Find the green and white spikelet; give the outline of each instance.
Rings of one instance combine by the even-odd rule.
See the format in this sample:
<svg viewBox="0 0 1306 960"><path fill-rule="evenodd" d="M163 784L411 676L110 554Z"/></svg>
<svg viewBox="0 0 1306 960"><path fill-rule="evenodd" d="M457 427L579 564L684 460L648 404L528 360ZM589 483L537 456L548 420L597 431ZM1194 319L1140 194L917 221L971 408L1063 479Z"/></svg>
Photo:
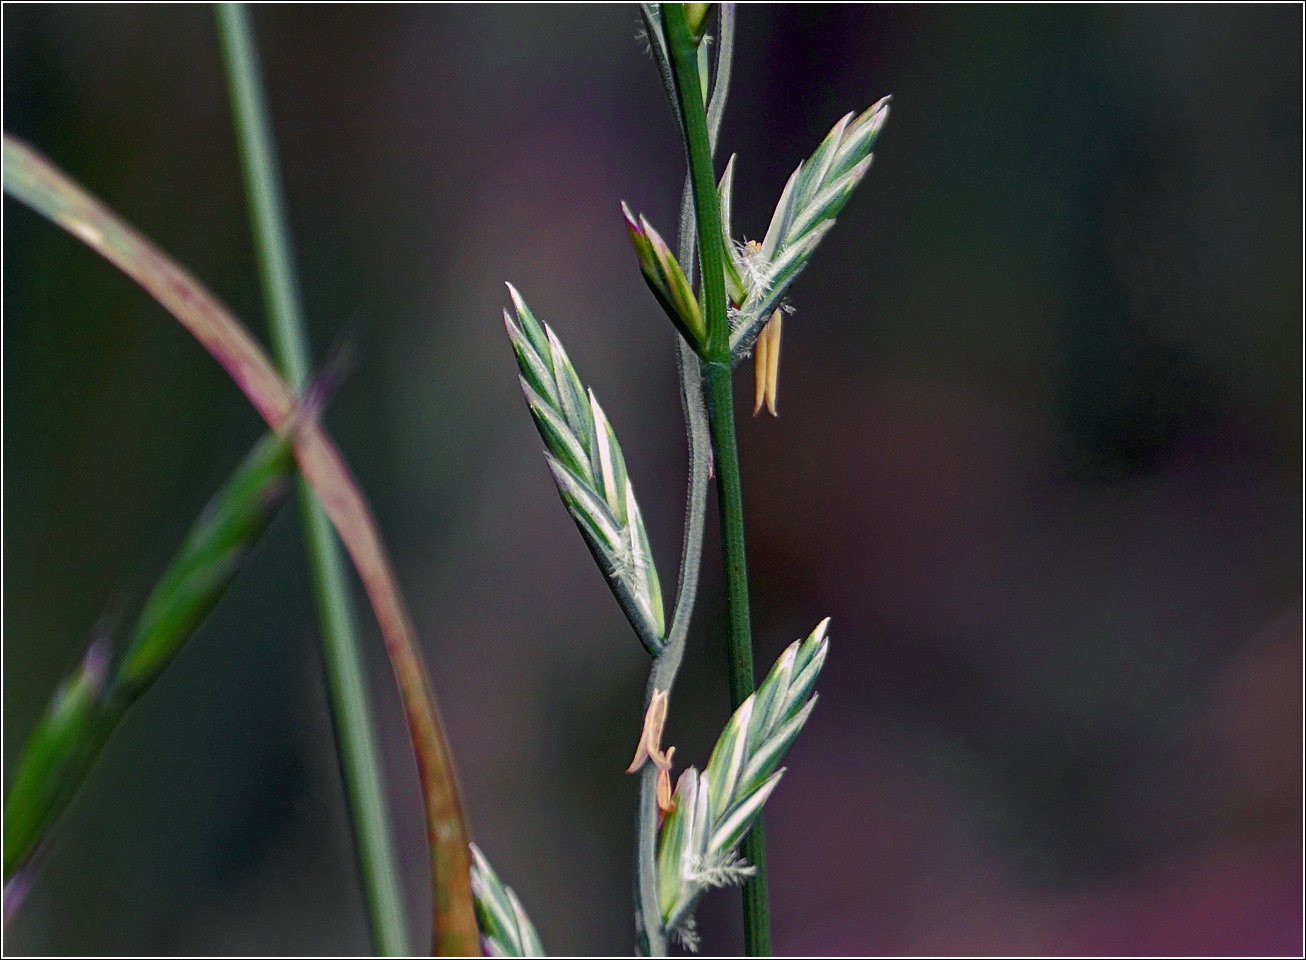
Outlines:
<svg viewBox="0 0 1306 960"><path fill-rule="evenodd" d="M471 885L477 922L482 936L482 945L487 955L497 957L544 957L545 953L533 926L512 889L501 882L478 847L473 842L469 845L473 858L471 873Z"/></svg>
<svg viewBox="0 0 1306 960"><path fill-rule="evenodd" d="M688 767L678 780L672 812L667 815L660 830L657 863L659 905L666 930L693 950L696 941L692 912L700 895L709 887L739 884L756 870L737 856L737 848L785 771L776 767L808 718L817 698L812 689L828 652L828 617L805 640L795 641L782 654L758 689L738 707L718 740L704 773Z"/></svg>
<svg viewBox="0 0 1306 960"><path fill-rule="evenodd" d="M562 497L635 631L650 654L656 655L665 644L665 624L662 594L645 529L616 437L592 390L586 391L553 329L538 322L514 287L507 285L516 309L516 322L505 309L504 319L519 365L521 386L536 424L547 448L546 459Z"/></svg>
<svg viewBox="0 0 1306 960"><path fill-rule="evenodd" d="M719 184L726 257L727 286L731 301L729 310L731 330L730 343L733 361L738 362L751 348L759 330L779 305L788 286L797 276L872 163L871 150L888 115L890 98L886 96L859 116L849 113L838 121L811 157L794 171L784 189L760 247L737 244L730 239L730 195L733 176L733 156Z"/></svg>

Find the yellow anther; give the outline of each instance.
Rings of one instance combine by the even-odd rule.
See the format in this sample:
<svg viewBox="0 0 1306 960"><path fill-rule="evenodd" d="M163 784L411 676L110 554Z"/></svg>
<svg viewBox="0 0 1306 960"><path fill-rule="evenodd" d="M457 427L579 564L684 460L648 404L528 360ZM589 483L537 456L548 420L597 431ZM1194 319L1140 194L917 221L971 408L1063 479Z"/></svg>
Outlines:
<svg viewBox="0 0 1306 960"><path fill-rule="evenodd" d="M776 309L767 323L763 326L756 339L754 351L755 393L754 415L760 412L764 404L771 416L777 416L778 370L782 324L782 310Z"/></svg>

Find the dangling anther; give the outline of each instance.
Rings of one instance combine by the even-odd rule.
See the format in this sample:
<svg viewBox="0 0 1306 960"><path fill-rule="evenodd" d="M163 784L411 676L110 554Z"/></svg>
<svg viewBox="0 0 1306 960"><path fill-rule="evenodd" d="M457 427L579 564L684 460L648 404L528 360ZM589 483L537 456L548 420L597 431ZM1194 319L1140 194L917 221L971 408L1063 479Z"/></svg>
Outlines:
<svg viewBox="0 0 1306 960"><path fill-rule="evenodd" d="M667 768L659 768L656 781L656 789L655 794L658 813L659 827L663 817L674 809L669 771L675 746L667 748L665 756L667 763Z"/></svg>
<svg viewBox="0 0 1306 960"><path fill-rule="evenodd" d="M755 396L754 416L758 415L764 404L771 416L777 416L778 372L782 323L782 309L776 309L767 323L763 326L756 339L754 350Z"/></svg>
<svg viewBox="0 0 1306 960"><path fill-rule="evenodd" d="M667 691L655 691L648 706L640 739L634 758L626 773L635 773L647 762L651 760L660 772L664 773L671 768L671 755L675 748L671 746L664 754L660 747L660 740L666 716L668 695Z"/></svg>

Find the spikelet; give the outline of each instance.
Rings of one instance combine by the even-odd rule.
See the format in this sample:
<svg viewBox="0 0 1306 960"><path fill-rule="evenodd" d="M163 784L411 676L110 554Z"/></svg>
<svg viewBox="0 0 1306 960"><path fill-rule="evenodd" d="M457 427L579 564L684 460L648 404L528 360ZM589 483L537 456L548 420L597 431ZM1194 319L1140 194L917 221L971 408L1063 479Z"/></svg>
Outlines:
<svg viewBox="0 0 1306 960"><path fill-rule="evenodd" d="M702 893L712 887L743 883L756 869L738 857L737 848L785 771L776 767L808 718L817 698L812 688L828 654L827 618L804 640L795 641L783 652L760 687L732 714L702 774L691 766L680 775L673 800L674 808L661 825L657 858L658 900L666 930L673 936L684 930L692 940L692 911Z"/></svg>
<svg viewBox="0 0 1306 960"><path fill-rule="evenodd" d="M471 870L471 885L477 922L486 954L497 957L544 957L545 953L534 928L513 890L501 882L478 847L473 843L469 845L473 859Z"/></svg>
<svg viewBox="0 0 1306 960"><path fill-rule="evenodd" d="M731 354L736 363L750 351L762 325L768 321L790 284L800 272L871 165L871 150L888 115L890 97L885 97L857 117L850 113L838 121L811 157L794 171L782 192L766 234L756 251L747 251L729 239L730 192L733 180L733 157L719 184L727 265L727 285L730 296Z"/></svg>
<svg viewBox="0 0 1306 960"><path fill-rule="evenodd" d="M503 318L519 364L521 387L547 450L546 459L562 498L642 643L655 656L665 643L665 622L662 595L645 528L615 435L593 392L585 389L554 331L537 321L515 288L508 284L516 313L516 321L505 309Z"/></svg>

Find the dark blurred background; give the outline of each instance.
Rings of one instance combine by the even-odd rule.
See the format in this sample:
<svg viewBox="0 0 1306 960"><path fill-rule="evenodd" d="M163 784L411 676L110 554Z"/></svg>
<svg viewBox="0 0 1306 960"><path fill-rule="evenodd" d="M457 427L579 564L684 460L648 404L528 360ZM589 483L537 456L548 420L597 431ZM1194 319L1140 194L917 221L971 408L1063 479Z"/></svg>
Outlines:
<svg viewBox="0 0 1306 960"><path fill-rule="evenodd" d="M758 675L789 642L834 617L821 700L767 812L776 950L789 953L1297 953L1301 952L1302 11L1297 5L1208 7L743 7L721 158L737 150L736 232L760 237L786 178L842 114L895 95L873 168L791 294L777 419L740 417ZM643 285L619 215L622 198L671 236L684 172L681 148L633 7L259 7L254 12L317 356L351 323L360 331L357 363L325 417L375 509L418 624L457 758L474 834L555 953L627 953L632 943L630 881L636 779L622 773L637 740L647 662L553 491L499 317L508 279L561 337L621 437L669 597L677 568L685 462L670 329ZM13 953L349 953L369 950L332 741L296 510L284 510L226 600L119 730L65 819L4 944ZM148 296L69 237L8 199L4 206L4 767L6 784L30 727L104 615L126 625L194 517L260 433L261 423L215 363ZM31 142L187 266L262 336L265 329L211 13L205 6L4 6L4 129ZM728 713L718 555L713 545L667 738L700 767ZM377 630L360 604L415 935L425 942L429 901L416 781ZM708 953L742 949L737 892L712 894L699 911Z"/></svg>

